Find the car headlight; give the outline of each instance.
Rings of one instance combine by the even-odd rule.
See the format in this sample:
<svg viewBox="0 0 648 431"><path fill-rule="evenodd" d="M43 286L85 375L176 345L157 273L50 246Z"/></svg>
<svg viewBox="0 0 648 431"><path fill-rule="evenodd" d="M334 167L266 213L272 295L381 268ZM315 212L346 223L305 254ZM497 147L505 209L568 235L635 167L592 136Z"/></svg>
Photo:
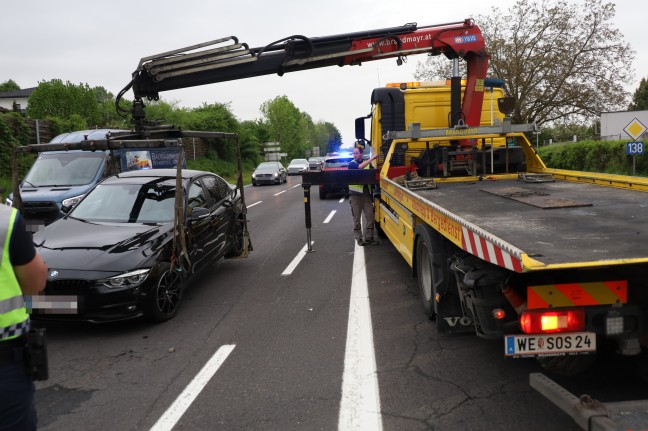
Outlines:
<svg viewBox="0 0 648 431"><path fill-rule="evenodd" d="M85 195L86 194L82 194L74 197L68 198L62 201L62 205L66 207L72 207L76 205Z"/></svg>
<svg viewBox="0 0 648 431"><path fill-rule="evenodd" d="M278 173L274 173L273 175L274 177L278 177L280 175Z"/></svg>
<svg viewBox="0 0 648 431"><path fill-rule="evenodd" d="M146 279L151 269L140 269L104 279L98 280L98 283L102 284L108 288L135 287L143 283Z"/></svg>

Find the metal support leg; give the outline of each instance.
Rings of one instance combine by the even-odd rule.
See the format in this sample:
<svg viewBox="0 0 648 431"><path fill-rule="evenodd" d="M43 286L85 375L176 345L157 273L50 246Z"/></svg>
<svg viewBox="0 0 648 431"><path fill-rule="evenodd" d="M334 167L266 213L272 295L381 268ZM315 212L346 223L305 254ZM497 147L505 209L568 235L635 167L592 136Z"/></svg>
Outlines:
<svg viewBox="0 0 648 431"><path fill-rule="evenodd" d="M307 252L313 252L312 246L311 233L311 214L310 197L310 193L311 183L301 183L304 190L305 217L306 230L307 234Z"/></svg>

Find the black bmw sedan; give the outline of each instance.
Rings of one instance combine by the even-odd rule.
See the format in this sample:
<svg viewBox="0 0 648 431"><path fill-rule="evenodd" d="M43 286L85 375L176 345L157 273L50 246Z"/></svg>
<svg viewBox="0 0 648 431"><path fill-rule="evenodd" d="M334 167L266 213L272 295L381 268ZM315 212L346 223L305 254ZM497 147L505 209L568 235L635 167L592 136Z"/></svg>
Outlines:
<svg viewBox="0 0 648 431"><path fill-rule="evenodd" d="M126 172L106 179L100 183L64 217L33 235L34 242L49 269L48 281L44 294L27 301L34 319L79 320L97 322L117 321L145 316L155 321L165 321L175 316L181 303L183 291L192 276L220 258L245 255L251 250L246 223L246 211L240 190L212 172L181 170L181 190L176 194L176 169L156 169L151 170Z"/></svg>

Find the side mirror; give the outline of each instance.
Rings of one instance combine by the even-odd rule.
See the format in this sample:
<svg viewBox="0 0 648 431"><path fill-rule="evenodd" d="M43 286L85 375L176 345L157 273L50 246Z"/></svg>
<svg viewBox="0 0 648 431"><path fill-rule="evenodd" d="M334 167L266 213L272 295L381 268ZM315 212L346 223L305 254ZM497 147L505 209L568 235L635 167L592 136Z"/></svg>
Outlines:
<svg viewBox="0 0 648 431"><path fill-rule="evenodd" d="M195 208L192 210L191 217L191 222L196 221L204 219L208 217L209 217L210 213L209 209L200 207L199 208Z"/></svg>
<svg viewBox="0 0 648 431"><path fill-rule="evenodd" d="M365 140L365 122L364 124L365 117L355 118L355 136L356 140L366 141Z"/></svg>
<svg viewBox="0 0 648 431"><path fill-rule="evenodd" d="M506 116L509 116L513 111L515 107L516 101L515 97L504 97L498 99L498 110Z"/></svg>

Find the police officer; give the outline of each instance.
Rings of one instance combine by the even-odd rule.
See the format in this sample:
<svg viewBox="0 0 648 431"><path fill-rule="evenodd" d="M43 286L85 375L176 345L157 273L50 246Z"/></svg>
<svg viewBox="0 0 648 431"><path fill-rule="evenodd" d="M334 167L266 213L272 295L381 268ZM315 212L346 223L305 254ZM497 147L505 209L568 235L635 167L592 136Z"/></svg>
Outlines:
<svg viewBox="0 0 648 431"><path fill-rule="evenodd" d="M370 245L377 245L378 243L374 238L374 229L375 219L373 203L373 199L368 185L357 185L349 184L349 198L353 219L353 227L355 240L359 246ZM361 145L357 145L353 150L353 159L348 165L348 169L367 169L371 167L371 162L376 159L378 155L373 156L364 162L363 157L364 147ZM366 234L363 240L361 221L361 217L364 212L366 225L365 229Z"/></svg>
<svg viewBox="0 0 648 431"><path fill-rule="evenodd" d="M25 222L16 209L0 204L0 418L0 431L11 430L36 430L36 414L34 402L35 387L31 377L26 374L26 363L24 355L26 343L26 335L29 329L29 318L24 304L23 295L36 295L45 288L47 269L41 257L37 254L32 242L31 234L26 231Z"/></svg>

